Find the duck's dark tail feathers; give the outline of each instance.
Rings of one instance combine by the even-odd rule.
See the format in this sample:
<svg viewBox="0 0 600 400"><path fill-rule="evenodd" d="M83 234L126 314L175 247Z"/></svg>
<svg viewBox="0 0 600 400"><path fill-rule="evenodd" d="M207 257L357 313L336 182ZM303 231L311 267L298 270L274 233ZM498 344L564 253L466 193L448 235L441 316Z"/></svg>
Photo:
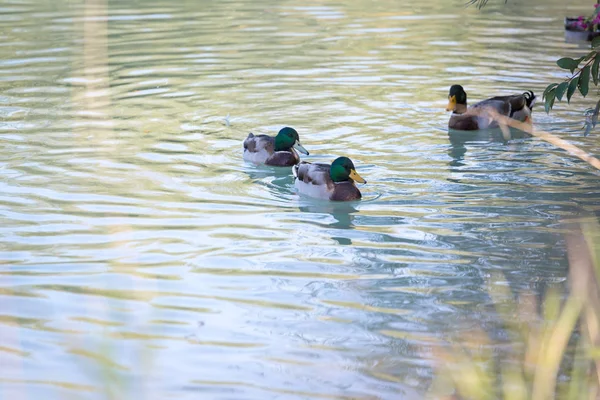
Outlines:
<svg viewBox="0 0 600 400"><path fill-rule="evenodd" d="M523 95L525 98L527 106L530 110L532 109L536 102L537 97L536 96L533 91L528 91L524 93L523 94Z"/></svg>

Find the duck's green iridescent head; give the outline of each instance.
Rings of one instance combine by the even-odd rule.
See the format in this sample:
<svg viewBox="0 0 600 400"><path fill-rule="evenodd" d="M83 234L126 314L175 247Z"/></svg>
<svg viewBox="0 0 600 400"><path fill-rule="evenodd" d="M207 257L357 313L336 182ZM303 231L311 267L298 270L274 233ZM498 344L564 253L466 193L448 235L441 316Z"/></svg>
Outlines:
<svg viewBox="0 0 600 400"><path fill-rule="evenodd" d="M330 171L330 175L331 179L335 182L342 182L352 180L361 183L367 183L356 171L353 162L349 158L345 157L339 157L331 164Z"/></svg>
<svg viewBox="0 0 600 400"><path fill-rule="evenodd" d="M292 147L305 155L309 155L309 152L301 145L299 140L299 136L296 130L292 128L288 127L283 127L279 132L275 138L275 151L289 151Z"/></svg>
<svg viewBox="0 0 600 400"><path fill-rule="evenodd" d="M452 85L450 88L448 98L449 102L446 111L455 111L458 104L466 106L467 102L467 95L462 86L460 85Z"/></svg>

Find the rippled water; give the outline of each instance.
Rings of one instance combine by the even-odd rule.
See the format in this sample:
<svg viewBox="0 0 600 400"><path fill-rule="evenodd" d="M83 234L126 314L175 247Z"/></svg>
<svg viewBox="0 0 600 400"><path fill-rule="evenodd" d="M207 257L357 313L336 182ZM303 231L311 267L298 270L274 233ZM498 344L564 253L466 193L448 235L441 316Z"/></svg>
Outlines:
<svg viewBox="0 0 600 400"><path fill-rule="evenodd" d="M517 139L506 144L467 136L448 136L445 108L448 86L462 82L473 100L496 94L542 89L564 75L553 64L560 56L580 54L584 45L564 43L563 16L587 12L589 1L567 6L560 0L492 2L483 11L463 7L464 0L308 2L178 1L14 1L0 4L0 397L8 399L51 398L99 398L126 392L129 398L301 399L308 398L420 398L431 380L435 340L475 326L491 326L495 320L486 288L495 284L538 290L566 278L566 261L562 221L600 212L600 182L590 166L537 139ZM288 169L257 168L242 161L240 144L249 131L272 134L285 125L296 127L312 161L329 161L340 155L350 156L369 183L361 188L364 200L348 204L329 204L296 196ZM582 110L594 101L577 99L569 106L559 103L549 117L537 106L534 122L592 153L600 153L598 133L582 137Z"/></svg>

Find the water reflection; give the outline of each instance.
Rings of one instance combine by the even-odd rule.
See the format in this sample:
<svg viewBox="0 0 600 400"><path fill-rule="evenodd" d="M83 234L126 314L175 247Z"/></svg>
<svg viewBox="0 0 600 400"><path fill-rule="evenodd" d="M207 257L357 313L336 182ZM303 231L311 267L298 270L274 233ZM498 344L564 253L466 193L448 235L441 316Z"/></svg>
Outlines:
<svg viewBox="0 0 600 400"><path fill-rule="evenodd" d="M338 230L355 229L354 221L357 215L358 211L354 203L359 204L359 202L328 202L320 200L305 199L301 199L299 208L302 212L317 216L318 220L313 223L324 228L332 228L336 230L331 232L331 239L341 245L351 245L353 240L344 232L338 232Z"/></svg>
<svg viewBox="0 0 600 400"><path fill-rule="evenodd" d="M293 178L291 167L279 167L263 165L255 165L247 163L241 168L248 176L254 184L264 184L264 180L268 180L272 179L271 183L275 182L279 182L279 187L284 189L285 185L281 181L287 178Z"/></svg>
<svg viewBox="0 0 600 400"><path fill-rule="evenodd" d="M450 129L448 131L448 137L450 144L448 154L452 159L449 164L452 167L457 167L464 166L463 160L467 152L468 143L485 143L494 142L501 143L508 145L510 141L521 139L531 138L532 136L520 130L509 127L504 131L499 128L488 129L472 131L461 131Z"/></svg>
<svg viewBox="0 0 600 400"><path fill-rule="evenodd" d="M241 168L250 179L252 184L265 189L271 198L291 204L295 190L293 187L293 177L291 167L278 167L262 165L254 165L247 163Z"/></svg>

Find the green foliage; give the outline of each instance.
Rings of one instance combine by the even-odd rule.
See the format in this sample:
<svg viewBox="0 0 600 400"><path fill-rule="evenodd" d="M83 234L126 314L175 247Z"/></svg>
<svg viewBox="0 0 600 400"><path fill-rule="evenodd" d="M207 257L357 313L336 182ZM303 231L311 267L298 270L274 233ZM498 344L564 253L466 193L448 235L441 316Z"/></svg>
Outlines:
<svg viewBox="0 0 600 400"><path fill-rule="evenodd" d="M600 62L600 57L596 56L594 60L594 62L592 66L591 72L594 84L594 85L598 85L598 78Z"/></svg>
<svg viewBox="0 0 600 400"><path fill-rule="evenodd" d="M569 86L567 92L567 101L570 102L570 100L573 94L574 94L577 87L578 85L579 79L578 75L570 80Z"/></svg>
<svg viewBox="0 0 600 400"><path fill-rule="evenodd" d="M572 74L579 64L578 61L568 57L565 57L558 60L557 63L558 66L563 69L567 69L571 71Z"/></svg>
<svg viewBox="0 0 600 400"><path fill-rule="evenodd" d="M546 93L545 94L545 111L548 113L551 108L553 107L556 96L556 90L557 89L553 88Z"/></svg>
<svg viewBox="0 0 600 400"><path fill-rule="evenodd" d="M566 97L568 104L578 88L580 93L584 97L588 96L590 81L597 87L600 80L600 36L592 41L592 50L586 55L577 59L566 57L561 58L557 61L557 65L561 68L570 71L571 75L559 84L553 83L549 85L544 92L543 97L545 100L545 111L548 113L554 107L555 100L562 101L566 90Z"/></svg>
<svg viewBox="0 0 600 400"><path fill-rule="evenodd" d="M556 88L556 98L560 101L561 101L569 85L569 83L567 82L561 82Z"/></svg>
<svg viewBox="0 0 600 400"><path fill-rule="evenodd" d="M588 54L578 59L574 59L567 57L563 57L556 62L559 67L570 71L572 75L559 84L550 83L544 92L543 97L545 100L545 111L548 113L553 108L555 100L562 101L566 88L566 96L568 104L578 88L582 96L586 97L589 92L590 79L595 86L598 86L600 79L600 37L595 37L591 44L592 49ZM596 124L598 117L599 107L596 107L590 114L590 108L585 112L588 119L586 123L586 133Z"/></svg>
<svg viewBox="0 0 600 400"><path fill-rule="evenodd" d="M543 96L545 98L549 91L550 91L558 86L558 84L554 83L550 83L544 91Z"/></svg>
<svg viewBox="0 0 600 400"><path fill-rule="evenodd" d="M587 65L581 70L579 82L579 88L580 92L584 97L587 96L589 89L590 67L591 66Z"/></svg>

